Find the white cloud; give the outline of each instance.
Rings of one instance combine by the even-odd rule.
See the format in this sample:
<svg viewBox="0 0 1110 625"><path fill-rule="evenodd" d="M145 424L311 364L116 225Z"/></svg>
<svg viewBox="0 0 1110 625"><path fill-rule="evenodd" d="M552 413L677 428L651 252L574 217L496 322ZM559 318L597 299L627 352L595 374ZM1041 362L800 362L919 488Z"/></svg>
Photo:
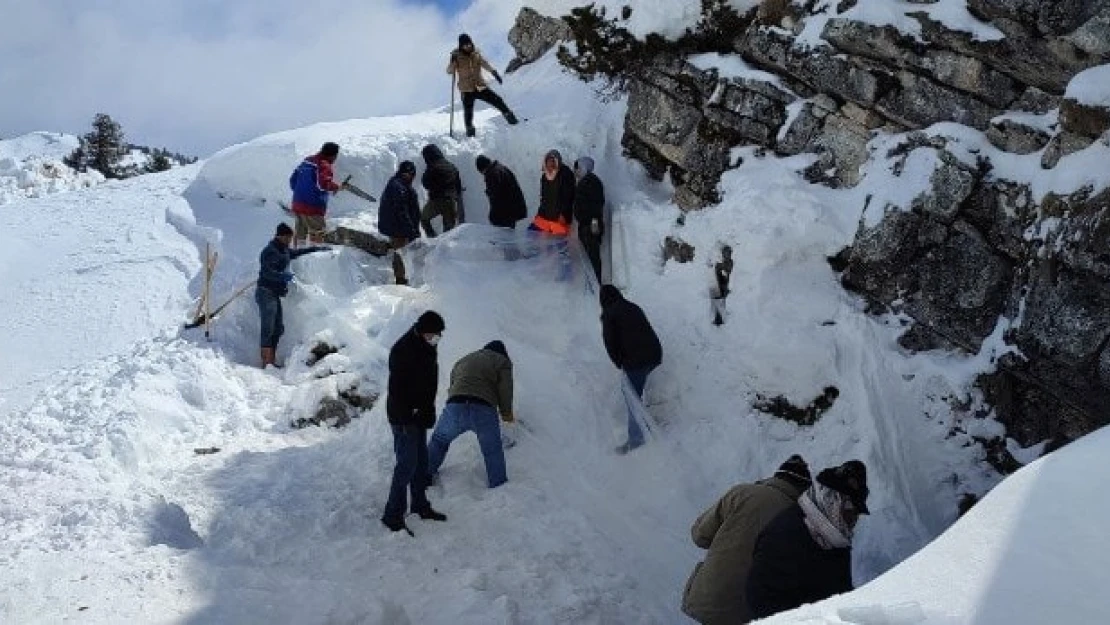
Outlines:
<svg viewBox="0 0 1110 625"><path fill-rule="evenodd" d="M84 131L96 112L107 112L120 121L131 140L202 154L268 132L323 121L425 110L447 104L450 82L443 70L458 33L465 30L502 66L512 54L504 40L521 3L517 0L480 0L453 19L431 7L410 5L396 0L319 0L307 3L302 0L129 0L72 2L67 0L0 1L0 136L37 130Z"/></svg>

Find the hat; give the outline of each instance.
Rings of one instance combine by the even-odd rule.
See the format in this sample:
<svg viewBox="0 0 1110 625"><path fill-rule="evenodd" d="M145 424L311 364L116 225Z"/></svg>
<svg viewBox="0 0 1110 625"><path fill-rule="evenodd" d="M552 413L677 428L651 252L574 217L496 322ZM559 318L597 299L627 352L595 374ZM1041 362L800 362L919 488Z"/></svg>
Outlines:
<svg viewBox="0 0 1110 625"><path fill-rule="evenodd" d="M280 222L276 228L275 235L276 237L285 236L290 236L294 235L294 230L284 222Z"/></svg>
<svg viewBox="0 0 1110 625"><path fill-rule="evenodd" d="M333 158L337 156L339 152L339 147L337 143L331 142L324 143L319 152L322 156L329 157Z"/></svg>
<svg viewBox="0 0 1110 625"><path fill-rule="evenodd" d="M419 317L414 327L417 333L422 334L439 334L443 332L445 328L445 323L443 318L437 313L433 311L427 311Z"/></svg>
<svg viewBox="0 0 1110 625"><path fill-rule="evenodd" d="M416 175L416 169L415 164L411 161L406 160L401 162L398 168L398 173L405 174L409 174Z"/></svg>
<svg viewBox="0 0 1110 625"><path fill-rule="evenodd" d="M459 35L458 40L459 48L469 45L473 46L473 42L471 38L468 34L464 33Z"/></svg>
<svg viewBox="0 0 1110 625"><path fill-rule="evenodd" d="M595 165L594 160L590 157L584 156L575 161L574 169L580 172L584 175L590 173L592 173Z"/></svg>
<svg viewBox="0 0 1110 625"><path fill-rule="evenodd" d="M483 348L484 349L496 352L506 357L508 357L506 349L502 341L498 340L494 340L486 344Z"/></svg>
<svg viewBox="0 0 1110 625"><path fill-rule="evenodd" d="M839 466L825 469L818 474L817 481L821 484L846 496L861 514L870 514L866 502L869 492L866 482L866 467L860 460L850 460Z"/></svg>
<svg viewBox="0 0 1110 625"><path fill-rule="evenodd" d="M479 172L484 172L486 168L490 166L491 162L489 158L484 155L479 155L476 159L476 167Z"/></svg>
<svg viewBox="0 0 1110 625"><path fill-rule="evenodd" d="M812 480L808 466L804 459L798 454L794 454L783 463L773 475L785 479L802 487L808 487Z"/></svg>

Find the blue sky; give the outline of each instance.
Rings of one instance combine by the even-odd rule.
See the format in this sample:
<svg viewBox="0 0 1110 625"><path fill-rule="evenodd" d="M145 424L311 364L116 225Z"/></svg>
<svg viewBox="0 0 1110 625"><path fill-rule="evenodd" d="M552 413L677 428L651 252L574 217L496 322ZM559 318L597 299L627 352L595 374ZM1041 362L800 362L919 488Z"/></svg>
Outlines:
<svg viewBox="0 0 1110 625"><path fill-rule="evenodd" d="M0 92L10 97L0 98L0 138L40 130L85 133L95 113L107 112L120 122L131 141L204 156L226 146L264 134L323 121L407 113L446 106L449 85L443 68L460 32L469 32L496 65L509 61L505 36L524 0L313 0L156 0L0 0Z"/></svg>

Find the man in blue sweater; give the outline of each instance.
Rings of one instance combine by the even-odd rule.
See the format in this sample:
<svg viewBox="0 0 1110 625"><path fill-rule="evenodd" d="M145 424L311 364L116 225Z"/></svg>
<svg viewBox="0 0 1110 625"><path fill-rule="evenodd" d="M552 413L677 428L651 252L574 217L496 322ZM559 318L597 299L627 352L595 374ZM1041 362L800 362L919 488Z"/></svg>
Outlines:
<svg viewBox="0 0 1110 625"><path fill-rule="evenodd" d="M271 365L278 366L275 361L277 344L284 330L281 298L288 293L288 285L293 279L293 273L288 269L292 260L306 254L331 249L323 246L294 249L290 248L295 233L286 223L280 223L276 229L275 236L262 251L260 255L260 267L255 294L255 300L259 308L261 323L261 354L262 368Z"/></svg>

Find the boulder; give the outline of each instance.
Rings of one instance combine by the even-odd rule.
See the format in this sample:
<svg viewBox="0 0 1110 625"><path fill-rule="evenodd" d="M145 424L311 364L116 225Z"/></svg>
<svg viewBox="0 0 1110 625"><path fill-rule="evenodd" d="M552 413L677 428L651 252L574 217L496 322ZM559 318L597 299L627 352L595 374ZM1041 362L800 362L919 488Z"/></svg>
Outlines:
<svg viewBox="0 0 1110 625"><path fill-rule="evenodd" d="M1011 153L1023 155L1033 153L1042 149L1049 143L1050 135L1042 129L1023 123L1016 119L1003 117L992 120L991 124L986 133L987 139L998 149Z"/></svg>
<svg viewBox="0 0 1110 625"><path fill-rule="evenodd" d="M1060 123L1063 130L1085 137L1096 139L1110 129L1110 108L1084 104L1072 98L1063 98L1060 107Z"/></svg>
<svg viewBox="0 0 1110 625"><path fill-rule="evenodd" d="M522 66L536 61L558 44L572 39L572 34L568 25L560 19L544 16L529 7L522 7L513 26L508 33L508 40L516 54L507 67L505 73L511 73Z"/></svg>
<svg viewBox="0 0 1110 625"><path fill-rule="evenodd" d="M1061 132L1051 138L1042 155L1041 164L1042 169L1053 169L1063 157L1086 148L1093 143L1094 139L1084 135L1080 135L1070 132Z"/></svg>

